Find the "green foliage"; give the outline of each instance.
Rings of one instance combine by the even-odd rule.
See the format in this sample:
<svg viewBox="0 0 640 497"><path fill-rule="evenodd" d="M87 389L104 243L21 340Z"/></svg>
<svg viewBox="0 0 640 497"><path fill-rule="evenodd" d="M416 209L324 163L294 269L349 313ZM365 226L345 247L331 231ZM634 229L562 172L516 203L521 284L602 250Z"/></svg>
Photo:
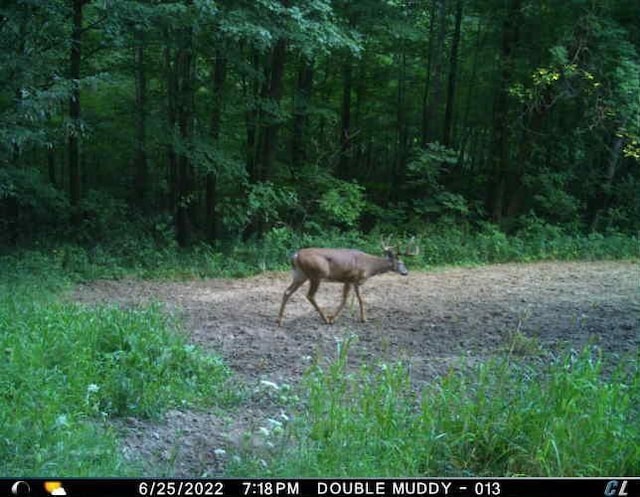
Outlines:
<svg viewBox="0 0 640 497"><path fill-rule="evenodd" d="M532 216L521 220L521 226L513 235L507 235L496 226L490 223L482 224L476 228L463 224L457 227L443 226L431 226L429 230L419 234L421 253L411 264L424 264L428 266L455 264L478 264L512 262L527 262L539 260L588 260L630 258L640 257L640 246L637 238L614 232L605 235L597 233L586 235L571 233L557 226L547 224L539 218Z"/></svg>
<svg viewBox="0 0 640 497"><path fill-rule="evenodd" d="M407 165L408 185L412 194L410 195L411 215L416 216L421 221L437 218L456 220L466 219L470 212L467 199L461 194L448 191L443 183L443 178L451 169L456 167L458 162L458 152L447 148L434 141L425 148L414 151L413 157Z"/></svg>
<svg viewBox="0 0 640 497"><path fill-rule="evenodd" d="M289 217L289 224L297 229L302 228L305 232L317 233L339 229L344 230L357 229L361 217L367 208L366 191L362 185L355 181L346 181L335 177L317 165L306 165L296 172L296 181L295 186L299 199L297 207L291 210Z"/></svg>
<svg viewBox="0 0 640 497"><path fill-rule="evenodd" d="M536 192L533 196L533 209L537 214L551 223L564 224L569 226L578 219L578 215L580 207L579 199L569 193L567 186L573 178L569 174L560 172L554 173L543 168L540 174L529 176L525 176L524 181L527 186Z"/></svg>
<svg viewBox="0 0 640 497"><path fill-rule="evenodd" d="M416 236L421 254L406 261L410 269L447 265L513 262L527 262L539 260L581 260L626 259L640 257L640 243L637 238L613 231L607 234L593 233L586 235L571 233L557 226L547 224L540 218L530 216L520 220L518 229L511 235L506 234L493 224L487 223L474 227L464 223L453 227L449 225L433 225L421 232L375 231L366 235L357 231L343 231L336 228L324 229L310 224L305 232L296 231L285 225L272 226L262 239L241 243L234 240L218 245L200 244L184 249L178 247L163 222L158 219L157 233L141 229L135 238L124 232L116 231L117 236L106 236L103 243L90 246L69 243L41 246L35 249L17 252L0 258L0 264L7 268L16 268L6 271L7 281L19 282L23 278L36 283L39 277L61 281L83 281L101 278L121 278L127 276L150 278L242 277L268 270L285 270L289 268L291 254L300 248L309 246L356 248L375 254L379 253L380 234L393 235L396 243L405 244L411 236Z"/></svg>
<svg viewBox="0 0 640 497"><path fill-rule="evenodd" d="M114 430L106 421L116 417L134 416L159 418L169 407L190 407L212 405L226 406L237 401L239 392L229 384L230 373L221 360L187 343L176 320L158 306L124 309L106 306L92 307L58 301L58 292L67 287L69 281L54 257L35 252L20 258L2 257L0 264L4 277L0 282L0 349L4 352L0 368L0 473L30 476L57 476L134 475L139 469L122 459Z"/></svg>
<svg viewBox="0 0 640 497"><path fill-rule="evenodd" d="M454 450L452 471L482 475L498 474L511 475L578 476L632 473L637 470L638 459L637 448L628 446L625 439L637 439L640 434L633 428L629 429L628 420L637 418L638 412L633 403L639 394L638 371L621 371L610 377L602 372L603 364L597 355L586 349L580 354L566 353L546 363L522 366L498 360L478 367L472 382L466 374L451 374L436 391L446 405L435 406L436 413L446 407L459 415L444 420L443 441L453 443L446 451ZM429 404L431 397L427 394L423 400Z"/></svg>
<svg viewBox="0 0 640 497"><path fill-rule="evenodd" d="M69 97L70 84L56 74L56 68L62 63L61 41L64 37L65 10L55 1L33 2L23 2L9 1L0 6L0 16L5 20L0 27L0 164L10 164L18 151L34 147L45 149L61 138L60 119L54 125L55 117Z"/></svg>
<svg viewBox="0 0 640 497"><path fill-rule="evenodd" d="M282 220L284 211L295 206L298 200L295 192L288 188L277 186L270 182L262 182L251 185L248 197L248 203L247 218L257 220L271 225Z"/></svg>
<svg viewBox="0 0 640 497"><path fill-rule="evenodd" d="M321 55L329 56L338 49L348 51L354 54L359 54L362 48L357 35L344 29L336 23L335 15L331 3L326 0L310 0L284 9L280 4L278 10L285 14L285 20L288 30L292 35L291 40L296 49L310 60Z"/></svg>
<svg viewBox="0 0 640 497"><path fill-rule="evenodd" d="M335 225L350 228L354 228L362 212L365 205L364 194L364 188L356 183L347 182L335 180L333 185L326 191L322 195L319 200L319 206L324 222L323 224L330 226Z"/></svg>
<svg viewBox="0 0 640 497"><path fill-rule="evenodd" d="M542 3L524 0L515 11L497 0L463 1L458 40L453 7L430 2L367 0L363 2L297 1L157 3L141 2L84 2L79 80L69 80L71 22L68 6L52 1L6 2L0 12L0 120L0 231L11 241L32 241L46 236L103 245L111 224L138 234L140 217L162 219L160 230L148 229L166 242L174 224L193 231L185 240L258 238L283 225L315 234L334 228L373 231L402 226L406 231L421 232L426 224L495 221L508 229L530 214L563 228L638 233L640 215L638 158L640 154L638 24L629 2L608 0L597 5L589 2ZM80 206L72 214L69 200L71 136L79 139ZM520 31L508 51L500 42L509 14L516 18ZM80 90L80 118L69 118L69 99L76 84ZM187 222L176 223L177 207L185 207ZM283 58L274 56L280 40L287 40ZM193 68L182 67L185 57L199 61Z"/></svg>
<svg viewBox="0 0 640 497"><path fill-rule="evenodd" d="M343 476L351 477L444 475L449 476L600 476L610 474L636 474L638 470L640 433L639 425L640 378L635 357L628 357L636 367L609 375L602 372L605 365L597 353L587 350L579 354L568 352L556 357L544 357L525 366L502 358L441 377L416 394L409 381L409 372L403 364L381 364L366 366L351 374L347 367L348 342L341 344L337 360L325 369L317 365L311 369L306 380L308 395L303 408L283 438L283 445L266 467L251 471L251 457L234 472L284 477Z"/></svg>
<svg viewBox="0 0 640 497"><path fill-rule="evenodd" d="M443 166L448 165L456 164L458 159L457 152L446 147L436 142L428 143L427 148L415 150L412 160L408 163L407 168L409 172L416 180L433 187L437 184Z"/></svg>
<svg viewBox="0 0 640 497"><path fill-rule="evenodd" d="M82 242L100 242L108 240L112 237L119 239L127 235L127 231L132 228L129 223L122 223L122 219L127 219L129 212L127 204L122 200L109 195L102 191L98 190L92 190L86 193L82 200L80 208L83 214L83 218L80 229L78 232Z"/></svg>
<svg viewBox="0 0 640 497"><path fill-rule="evenodd" d="M50 235L66 223L69 215L69 205L67 199L62 192L43 180L41 174L35 169L22 169L10 167L8 168L0 168L0 208L10 202L14 202L16 207L15 218L7 215L0 217L0 243L6 243L5 237L11 229L16 229L26 235L34 236L35 227L40 227L43 232ZM15 223L12 228L9 223Z"/></svg>

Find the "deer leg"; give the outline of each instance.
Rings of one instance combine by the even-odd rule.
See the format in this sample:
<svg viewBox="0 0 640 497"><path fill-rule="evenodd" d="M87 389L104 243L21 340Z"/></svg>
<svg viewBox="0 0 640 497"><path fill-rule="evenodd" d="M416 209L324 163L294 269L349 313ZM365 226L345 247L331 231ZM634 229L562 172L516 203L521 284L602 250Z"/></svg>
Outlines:
<svg viewBox="0 0 640 497"><path fill-rule="evenodd" d="M318 290L320 281L318 280L310 280L309 290L307 294L307 298L321 316L323 320L327 325L332 323L329 321L315 301L315 294Z"/></svg>
<svg viewBox="0 0 640 497"><path fill-rule="evenodd" d="M359 303L360 311L360 317L362 322L366 321L363 301L361 297L359 289L359 285L355 284L354 287L357 298Z"/></svg>
<svg viewBox="0 0 640 497"><path fill-rule="evenodd" d="M278 326L281 326L284 312L285 306L289 298L297 291L300 286L306 282L307 278L304 274L300 272L294 271L294 279L290 286L286 289L284 293L280 310L278 318Z"/></svg>
<svg viewBox="0 0 640 497"><path fill-rule="evenodd" d="M345 283L343 287L343 292L341 304L339 306L336 310L333 316L328 317L330 324L334 323L345 306L348 295L351 289L351 283Z"/></svg>

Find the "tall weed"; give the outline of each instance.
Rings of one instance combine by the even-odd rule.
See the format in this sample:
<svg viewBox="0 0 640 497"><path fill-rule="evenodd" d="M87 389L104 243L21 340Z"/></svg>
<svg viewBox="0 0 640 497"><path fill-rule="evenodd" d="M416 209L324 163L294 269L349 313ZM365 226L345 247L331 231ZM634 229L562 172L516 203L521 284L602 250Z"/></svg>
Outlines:
<svg viewBox="0 0 640 497"><path fill-rule="evenodd" d="M640 473L640 375L637 358L630 357L633 367L605 374L601 357L591 349L578 353L568 352L559 357L525 365L505 359L496 359L462 372L452 372L438 379L418 393L410 386L408 369L402 364L381 364L363 367L353 374L347 367L347 345L328 368L313 367L307 378L308 399L289 436L265 470L272 476L360 476L577 476L634 475ZM250 456L237 473L251 472Z"/></svg>

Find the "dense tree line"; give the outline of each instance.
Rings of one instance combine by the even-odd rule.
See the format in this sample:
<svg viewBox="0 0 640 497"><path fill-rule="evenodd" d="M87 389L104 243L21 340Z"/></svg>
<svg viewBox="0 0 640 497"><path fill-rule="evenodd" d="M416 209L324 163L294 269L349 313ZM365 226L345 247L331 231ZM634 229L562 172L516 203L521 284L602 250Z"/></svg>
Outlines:
<svg viewBox="0 0 640 497"><path fill-rule="evenodd" d="M201 240L257 236L282 227L318 233L328 227L370 229L376 226L418 232L424 224L495 222L508 232L538 221L578 230L640 230L640 10L629 0L566 0L302 0L6 0L0 8L0 231L3 244L63 232L93 239L108 235L114 223L134 223L151 231L170 232L182 246Z"/></svg>

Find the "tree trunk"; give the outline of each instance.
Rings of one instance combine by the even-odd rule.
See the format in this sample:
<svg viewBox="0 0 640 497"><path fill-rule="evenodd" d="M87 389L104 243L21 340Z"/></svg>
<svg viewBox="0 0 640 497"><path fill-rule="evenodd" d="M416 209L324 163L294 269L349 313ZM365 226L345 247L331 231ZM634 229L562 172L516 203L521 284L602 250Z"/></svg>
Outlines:
<svg viewBox="0 0 640 497"><path fill-rule="evenodd" d="M80 78L83 14L83 10L86 0L73 0L72 28L71 39L70 64L71 93L69 103L69 115L72 127L68 137L69 183L69 195L73 219L77 223L80 219L79 205L81 196L81 182L79 140L81 111L79 82Z"/></svg>
<svg viewBox="0 0 640 497"><path fill-rule="evenodd" d="M134 189L135 201L144 208L147 207L148 187L148 166L146 146L146 119L147 115L146 102L146 83L144 33L140 30L136 30L135 35L134 59L135 85L135 96L136 110L135 123L136 143L135 158Z"/></svg>
<svg viewBox="0 0 640 497"><path fill-rule="evenodd" d="M528 166L541 162L534 157L538 142L542 134L544 121L550 107L546 105L552 98L550 94L546 95L543 94L539 104L531 110L527 117L526 124L522 130L522 136L518 143L516 159L513 165L509 166L506 172L505 177L506 188L505 195L506 208L503 213L509 218L513 218L522 212L525 205L526 195L527 191L523 179Z"/></svg>
<svg viewBox="0 0 640 497"><path fill-rule="evenodd" d="M305 161L307 157L305 146L305 129L308 119L308 110L313 84L313 63L304 58L298 71L297 86L294 94L293 113L293 129L291 150L292 164L292 173L295 177L295 173Z"/></svg>
<svg viewBox="0 0 640 497"><path fill-rule="evenodd" d="M453 139L453 117L456 87L458 56L458 50L460 39L461 24L463 8L463 0L456 0L455 26L451 49L449 69L447 97L444 120L443 141L443 145L447 147L451 146Z"/></svg>
<svg viewBox="0 0 640 497"><path fill-rule="evenodd" d="M176 222L176 234L179 245L184 247L190 243L192 235L193 187L193 173L190 155L193 131L194 93L194 59L192 51L192 28L186 28L182 38L184 45L177 50L175 67L177 79L177 95L178 99L177 114L177 122L181 145L180 149L177 154L177 199Z"/></svg>
<svg viewBox="0 0 640 497"><path fill-rule="evenodd" d="M18 58L22 58L26 56L26 44L28 23L31 16L31 9L29 5L23 5L24 13L21 17L18 28L19 34L19 39L17 49L17 54ZM14 140L12 146L11 162L15 167L19 167L19 161L21 154L21 148L18 140ZM14 89L15 96L16 114L19 114L23 103L23 89L19 87ZM22 75L19 75L14 72L14 79L19 81Z"/></svg>
<svg viewBox="0 0 640 497"><path fill-rule="evenodd" d="M341 121L340 152L338 176L345 178L349 177L351 146L351 104L352 82L352 73L353 69L351 56L348 56L342 68L343 82L343 86L341 112Z"/></svg>
<svg viewBox="0 0 640 497"><path fill-rule="evenodd" d="M223 54L221 49L216 50L212 82L213 104L211 115L211 137L213 142L217 145L219 139L223 101L223 90L226 77L227 59ZM218 239L220 232L220 223L216 212L217 204L217 187L218 171L209 171L206 175L206 182L205 205L207 234L209 239Z"/></svg>
<svg viewBox="0 0 640 497"><path fill-rule="evenodd" d="M258 148L261 117L259 101L260 97L260 83L258 78L254 76L250 84L243 84L244 96L245 102L249 102L245 115L245 122L247 141L247 154L246 167L249 178L252 182L258 181L261 176L257 152ZM260 65L260 57L257 50L253 50L250 57L250 63L256 71ZM247 91L250 91L250 96Z"/></svg>
<svg viewBox="0 0 640 497"><path fill-rule="evenodd" d="M432 0L430 13L429 36L426 66L425 80L422 98L421 143L421 147L426 147L428 140L428 131L429 127L428 114L428 106L431 82L432 65L435 40L435 18L436 14L437 0Z"/></svg>
<svg viewBox="0 0 640 497"><path fill-rule="evenodd" d="M56 179L55 156L55 148L52 146L47 146L47 166L49 181L53 186L57 186Z"/></svg>
<svg viewBox="0 0 640 497"><path fill-rule="evenodd" d="M260 96L262 103L268 102L268 104L257 120L264 124L260 125L256 124L251 125L248 118L248 147L256 151L253 166L249 171L250 180L254 183L263 182L272 178L277 147L277 138L281 120L279 108L283 92L283 83L287 42L286 38L279 38L272 48L269 59L264 66L265 77ZM260 235L265 231L264 220L258 215L246 228L243 235L245 239L254 234ZM288 6L287 2L283 1L283 6Z"/></svg>
<svg viewBox="0 0 640 497"><path fill-rule="evenodd" d="M472 103L476 100L474 92L477 86L476 83L480 48L484 45L483 25L479 25L476 32L476 38L471 73L467 81L467 89L464 107L461 127L463 132L459 145L460 157L464 157L469 139L473 132L469 124L469 117ZM471 155L473 161L477 160L477 157Z"/></svg>
<svg viewBox="0 0 640 497"><path fill-rule="evenodd" d="M596 208L591 225L592 232L602 228L600 222L603 214L605 214L611 203L613 180L617 170L620 157L624 144L624 140L619 132L614 134L613 141L609 150L609 156L606 163L607 167L604 175L602 179L601 187L596 196Z"/></svg>
<svg viewBox="0 0 640 497"><path fill-rule="evenodd" d="M431 83L431 90L428 90L429 94L428 103L423 112L423 146L433 140L435 125L437 110L442 100L443 87L442 66L446 26L446 15L445 0L434 0L437 4L437 9L438 25L437 36L433 50L433 68L432 72L433 76L428 78Z"/></svg>
<svg viewBox="0 0 640 497"><path fill-rule="evenodd" d="M276 109L278 108L282 97L283 89L283 80L287 42L284 38L280 38L276 43L272 51L270 77L268 88L267 97L274 109L266 118L267 120L264 132L262 144L262 155L261 159L262 165L261 181L269 180L273 174L273 167L277 145L277 137L280 126L280 118Z"/></svg>
<svg viewBox="0 0 640 497"><path fill-rule="evenodd" d="M388 198L392 201L397 201L401 192L401 185L404 175L404 169L406 161L408 144L408 126L406 120L406 59L405 46L400 47L401 51L398 66L398 75L396 99L396 118L395 157L392 164L390 187L388 194Z"/></svg>
<svg viewBox="0 0 640 497"><path fill-rule="evenodd" d="M167 155L168 169L167 173L169 186L169 190L167 193L167 206L169 210L176 211L178 196L177 180L178 174L178 165L177 156L174 143L174 136L177 126L177 84L176 71L174 65L174 56L170 46L170 38L171 34L170 29L165 33L167 46L164 49L164 58L166 83L167 105L168 132Z"/></svg>
<svg viewBox="0 0 640 497"><path fill-rule="evenodd" d="M509 142L509 124L508 119L509 105L508 89L512 78L513 62L513 51L518 39L519 15L522 0L510 0L508 9L503 20L502 36L500 58L500 77L498 87L494 99L492 139L491 148L491 169L488 186L489 195L487 201L487 209L493 221L499 222L503 219L507 178L510 169L508 148Z"/></svg>
<svg viewBox="0 0 640 497"><path fill-rule="evenodd" d="M211 116L211 122L210 126L211 130L211 138L216 142L219 138L222 112L223 108L223 91L227 73L227 60L222 50L216 50L212 82L213 106Z"/></svg>

